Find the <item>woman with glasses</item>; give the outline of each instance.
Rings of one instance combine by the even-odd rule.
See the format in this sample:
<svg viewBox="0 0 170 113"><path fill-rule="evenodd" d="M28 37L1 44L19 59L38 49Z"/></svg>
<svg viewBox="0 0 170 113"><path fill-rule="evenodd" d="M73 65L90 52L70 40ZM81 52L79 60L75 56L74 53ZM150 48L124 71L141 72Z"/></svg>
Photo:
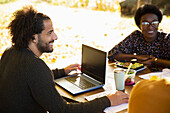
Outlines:
<svg viewBox="0 0 170 113"><path fill-rule="evenodd" d="M137 59L137 62L150 66L153 65L167 67L169 68L170 66L170 60L169 49L168 45L170 41L170 35L169 33L159 32L158 29L159 24L161 21L163 16L161 12L156 6L147 4L146 5L139 7L136 12L134 19L136 24L140 30L141 31L137 30L133 32L117 45L110 50L108 55L109 61L115 61L115 59L119 61L129 61L132 59Z"/></svg>

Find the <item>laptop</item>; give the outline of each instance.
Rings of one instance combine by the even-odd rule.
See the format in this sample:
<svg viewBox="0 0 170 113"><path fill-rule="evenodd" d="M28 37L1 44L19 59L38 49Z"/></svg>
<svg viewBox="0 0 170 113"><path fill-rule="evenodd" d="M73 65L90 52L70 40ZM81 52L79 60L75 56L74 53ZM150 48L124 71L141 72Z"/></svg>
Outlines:
<svg viewBox="0 0 170 113"><path fill-rule="evenodd" d="M99 88L100 88L105 85L106 71L106 63L107 53L103 51L89 46L84 44L82 44L82 51L81 68L81 73L75 73L75 74L64 77L57 79L54 80L57 85L58 85L72 94L75 95L86 92Z"/></svg>

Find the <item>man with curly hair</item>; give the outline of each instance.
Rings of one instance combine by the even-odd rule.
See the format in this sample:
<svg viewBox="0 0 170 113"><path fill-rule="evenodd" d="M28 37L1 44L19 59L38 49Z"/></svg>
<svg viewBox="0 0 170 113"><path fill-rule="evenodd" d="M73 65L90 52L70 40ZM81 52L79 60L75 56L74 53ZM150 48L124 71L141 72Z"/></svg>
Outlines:
<svg viewBox="0 0 170 113"><path fill-rule="evenodd" d="M95 100L83 103L67 103L58 92L55 87L54 79L59 77L66 76L70 72L74 70L78 69L79 64L74 64L70 65L63 69L50 70L43 60L39 58L44 52L52 52L54 40L58 38L54 31L51 19L46 15L39 13L30 6L24 8L19 10L14 13L14 19L10 23L8 27L10 31L12 38L12 47L6 50L3 54L0 61L0 113L46 113L47 111L51 113L97 113L102 112L107 107L116 105L128 102L128 95L124 93L119 91L114 94L110 94L101 98L95 99Z"/></svg>

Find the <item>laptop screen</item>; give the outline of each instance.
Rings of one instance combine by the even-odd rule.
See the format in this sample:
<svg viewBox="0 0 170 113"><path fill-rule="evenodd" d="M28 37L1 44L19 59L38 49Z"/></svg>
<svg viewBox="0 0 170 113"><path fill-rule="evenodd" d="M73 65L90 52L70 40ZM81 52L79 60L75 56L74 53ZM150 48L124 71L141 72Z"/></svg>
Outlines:
<svg viewBox="0 0 170 113"><path fill-rule="evenodd" d="M82 47L82 60L81 69L82 73L84 73L93 78L103 83L105 83L105 79L106 65L106 54L107 56L106 52L93 48L83 44Z"/></svg>

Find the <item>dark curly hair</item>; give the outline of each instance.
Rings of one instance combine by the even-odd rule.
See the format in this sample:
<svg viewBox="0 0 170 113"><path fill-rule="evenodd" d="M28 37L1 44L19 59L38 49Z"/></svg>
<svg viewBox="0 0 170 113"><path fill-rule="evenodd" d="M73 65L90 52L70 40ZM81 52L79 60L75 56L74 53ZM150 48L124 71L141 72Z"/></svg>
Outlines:
<svg viewBox="0 0 170 113"><path fill-rule="evenodd" d="M154 5L148 4L144 4L146 5L143 5L137 9L136 13L135 14L135 19L134 17L136 25L139 27L140 23L140 20L143 15L150 13L157 15L159 23L161 22L163 14L162 16L162 14L158 7L157 7Z"/></svg>
<svg viewBox="0 0 170 113"><path fill-rule="evenodd" d="M43 21L46 20L51 19L48 16L41 13L39 13L31 6L26 6L21 9L15 12L14 12L13 16L14 18L10 23L8 27L9 30L12 37L12 41L13 45L16 49L27 48L29 43L30 39L34 39L34 35L37 34L41 33L44 28L44 26Z"/></svg>

